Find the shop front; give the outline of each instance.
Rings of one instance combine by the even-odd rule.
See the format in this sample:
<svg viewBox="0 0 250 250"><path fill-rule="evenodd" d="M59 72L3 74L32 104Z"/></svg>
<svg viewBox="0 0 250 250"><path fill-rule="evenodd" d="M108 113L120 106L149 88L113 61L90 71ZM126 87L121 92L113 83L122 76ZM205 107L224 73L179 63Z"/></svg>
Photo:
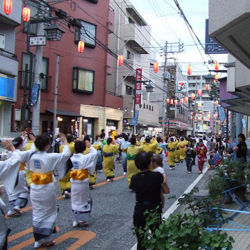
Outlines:
<svg viewBox="0 0 250 250"><path fill-rule="evenodd" d="M170 135L175 135L184 136L186 137L188 135L189 127L187 123L182 122L175 120L169 120L167 124L167 132L168 130Z"/></svg>

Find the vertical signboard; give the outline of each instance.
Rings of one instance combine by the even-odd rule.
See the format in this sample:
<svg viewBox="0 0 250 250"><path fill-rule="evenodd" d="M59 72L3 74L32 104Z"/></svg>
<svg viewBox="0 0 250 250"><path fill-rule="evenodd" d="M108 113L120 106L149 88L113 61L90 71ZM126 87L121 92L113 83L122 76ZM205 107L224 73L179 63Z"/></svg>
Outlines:
<svg viewBox="0 0 250 250"><path fill-rule="evenodd" d="M206 19L206 28L205 33L206 31L205 38L205 53L208 54L227 54L228 52L228 51L215 41L209 36L209 21L210 20Z"/></svg>
<svg viewBox="0 0 250 250"><path fill-rule="evenodd" d="M135 104L141 104L142 94L142 70L143 69L139 68L137 69L136 70L136 89L135 100Z"/></svg>

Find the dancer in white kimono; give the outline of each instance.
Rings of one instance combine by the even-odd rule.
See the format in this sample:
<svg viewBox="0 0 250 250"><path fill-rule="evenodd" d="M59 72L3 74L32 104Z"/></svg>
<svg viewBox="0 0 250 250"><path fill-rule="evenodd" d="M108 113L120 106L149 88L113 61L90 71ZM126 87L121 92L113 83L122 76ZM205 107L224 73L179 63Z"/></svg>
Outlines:
<svg viewBox="0 0 250 250"><path fill-rule="evenodd" d="M14 154L11 154L10 158L5 161L0 161L0 181L3 182L5 189L8 193L13 193L18 175L20 166L20 163L26 160L27 161L32 153L35 151L31 150L29 151L24 152L18 151L12 153ZM7 237L10 231L7 226L5 218L6 211L6 207L4 203L1 198L1 189L0 191L0 249L7 249ZM2 143L8 151L15 151L15 147L10 143L12 142L6 142Z"/></svg>
<svg viewBox="0 0 250 250"><path fill-rule="evenodd" d="M23 208L27 205L28 201L28 189L26 181L25 167L25 163L23 162L19 164L19 172L18 174L17 183L14 190L10 193L8 192L9 205L8 208L8 216L17 216L21 215L21 208ZM12 142L16 150L15 153L20 152L20 151L23 147L23 141L22 137L16 137ZM8 155L11 156L12 153Z"/></svg>
<svg viewBox="0 0 250 250"><path fill-rule="evenodd" d="M87 155L82 155L86 148L85 142L81 141L75 141L75 154L71 158L72 163L73 167L70 174L71 178L71 201L73 220L73 227L80 226L87 226L90 217L92 206L92 200L90 195L89 186L89 181L88 172L92 175L94 174L97 157L97 150L90 146L90 150Z"/></svg>
<svg viewBox="0 0 250 250"><path fill-rule="evenodd" d="M56 243L50 238L51 234L56 232L55 222L57 217L56 196L55 184L53 177L53 170L57 167L62 167L66 165L64 164L69 158L71 154L69 147L67 145L67 141L65 135L61 135L61 140L65 145L62 153L47 153L50 147L50 142L48 137L44 136L38 136L35 141L35 145L38 151L34 153L31 157L29 161L29 167L32 174L32 182L30 186L30 197L33 209L32 211L33 231L34 236L35 240L34 247L36 248L53 246Z"/></svg>

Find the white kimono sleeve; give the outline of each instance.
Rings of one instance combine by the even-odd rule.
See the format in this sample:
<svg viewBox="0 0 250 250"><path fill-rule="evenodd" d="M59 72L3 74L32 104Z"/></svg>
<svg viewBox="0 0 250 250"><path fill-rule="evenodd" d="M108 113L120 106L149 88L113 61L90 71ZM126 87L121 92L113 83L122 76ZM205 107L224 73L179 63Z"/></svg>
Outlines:
<svg viewBox="0 0 250 250"><path fill-rule="evenodd" d="M2 181L5 187L5 188L8 193L12 193L14 191L15 185L19 171L19 164L21 161L19 154L13 153L10 158L5 161L0 161L0 181Z"/></svg>
<svg viewBox="0 0 250 250"><path fill-rule="evenodd" d="M90 150L88 154L86 156L85 154L83 158L84 160L84 164L86 164L86 166L91 166L88 168L90 175L93 175L94 174L97 158L97 150L95 148L91 147L90 146Z"/></svg>

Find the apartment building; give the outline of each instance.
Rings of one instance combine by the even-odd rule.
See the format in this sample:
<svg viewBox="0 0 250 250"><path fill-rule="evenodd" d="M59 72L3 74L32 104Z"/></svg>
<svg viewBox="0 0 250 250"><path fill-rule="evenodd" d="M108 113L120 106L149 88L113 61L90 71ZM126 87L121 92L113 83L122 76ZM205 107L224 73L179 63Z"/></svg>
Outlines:
<svg viewBox="0 0 250 250"><path fill-rule="evenodd" d="M15 1L12 8L12 11L8 14L5 13L3 7L3 0L0 0L0 136L14 136L15 128L14 119L15 115L17 119L21 119L20 112L17 111L15 114L15 108L16 94L18 78L18 62L15 50L16 34L16 27L21 23L21 19L22 1Z"/></svg>
<svg viewBox="0 0 250 250"><path fill-rule="evenodd" d="M113 57L108 56L108 49L99 44L107 45L108 39L108 35L113 31L114 23L114 12L110 9L108 0L98 1L85 1L75 1L71 3L67 1L57 1L53 5L56 9L60 9L72 18L72 23L78 23L77 27L63 22L56 23L65 31L60 41L51 41L47 40L46 44L43 48L43 67L39 73L42 78L41 91L41 101L40 132L44 132L49 128L53 129L54 97L54 87L56 71L56 55L60 55L57 103L57 118L59 130L63 132L71 132L79 134L84 132L94 138L103 129L111 127L121 133L123 120L122 103L122 98L106 92L106 76L110 73ZM20 75L18 87L17 102L16 109L21 109L24 96L24 85L29 95L30 86L29 82L25 84L25 80L30 79L25 77L25 67L32 72L32 77L31 82L34 83L34 65L30 66L30 54L26 52L27 24L22 23L17 29L18 32L16 45L17 57L20 62L19 67ZM39 8L39 1L29 1L31 12L31 19L35 17ZM86 44L83 53L79 53L77 46L80 39ZM35 37L37 28L36 24L31 24L30 35ZM36 47L30 47L30 50L35 56L36 52ZM30 115L32 110L31 106L27 106ZM53 7L50 11L51 15L55 15ZM19 125L17 119L15 124ZM97 15L97 13L102 13L102 15ZM31 118L29 114L29 122Z"/></svg>
<svg viewBox="0 0 250 250"><path fill-rule="evenodd" d="M190 102L189 105L190 113L191 111L190 121L192 124L194 134L205 134L215 132L216 124L216 120L214 117L217 111L217 106L215 100L211 100L209 94L209 90L211 87L210 78L206 75L192 75L188 77L188 94ZM206 84L209 84L209 89L207 88Z"/></svg>
<svg viewBox="0 0 250 250"><path fill-rule="evenodd" d="M138 132L147 130L147 127L159 127L158 119L158 115L154 115L159 112L155 104L151 104L146 93L146 86L149 82L150 78L150 41L151 37L150 28L144 19L135 8L130 1L112 0L110 2L110 7L114 10L115 16L115 21L114 34L109 35L109 47L119 55L124 56L124 63L122 66L118 66L117 61L114 61L113 66L113 73L107 77L107 92L123 97L123 109L124 131L132 132L132 127L130 123L135 114L135 111L139 111L138 122ZM142 88L142 96L141 103L134 106L135 94L135 87L136 83L135 70L138 68L142 69L142 79L144 82Z"/></svg>

